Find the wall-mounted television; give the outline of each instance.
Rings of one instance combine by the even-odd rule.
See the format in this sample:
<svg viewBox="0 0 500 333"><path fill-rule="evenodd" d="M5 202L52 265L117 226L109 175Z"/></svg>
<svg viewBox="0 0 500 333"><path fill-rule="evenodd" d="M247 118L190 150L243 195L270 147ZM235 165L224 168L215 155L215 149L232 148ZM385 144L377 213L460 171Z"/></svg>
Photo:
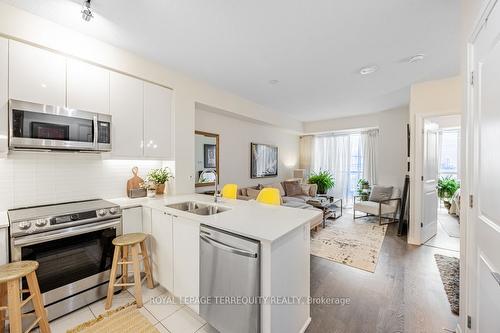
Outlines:
<svg viewBox="0 0 500 333"><path fill-rule="evenodd" d="M265 144L251 143L251 178L255 178L276 177L278 174L278 148L279 147Z"/></svg>

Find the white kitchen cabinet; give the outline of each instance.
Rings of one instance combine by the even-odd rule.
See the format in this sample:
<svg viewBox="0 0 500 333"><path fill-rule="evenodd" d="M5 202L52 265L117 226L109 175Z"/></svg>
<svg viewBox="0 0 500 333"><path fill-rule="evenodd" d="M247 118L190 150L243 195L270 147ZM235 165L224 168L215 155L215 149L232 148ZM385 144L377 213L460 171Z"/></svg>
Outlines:
<svg viewBox="0 0 500 333"><path fill-rule="evenodd" d="M110 72L110 112L112 116L112 155L120 157L143 157L143 81L128 76L113 72Z"/></svg>
<svg viewBox="0 0 500 333"><path fill-rule="evenodd" d="M132 208L122 209L122 230L123 234L132 233L143 232L142 207L136 207Z"/></svg>
<svg viewBox="0 0 500 333"><path fill-rule="evenodd" d="M0 265L3 265L9 262L9 248L8 231L8 227L3 227L5 228L0 228Z"/></svg>
<svg viewBox="0 0 500 333"><path fill-rule="evenodd" d="M0 37L0 157L6 155L8 151L8 40Z"/></svg>
<svg viewBox="0 0 500 333"><path fill-rule="evenodd" d="M172 155L172 120L172 90L148 82L144 82L144 156L154 158L171 159Z"/></svg>
<svg viewBox="0 0 500 333"><path fill-rule="evenodd" d="M110 72L106 69L73 59L67 59L67 107L75 109L108 114L110 105Z"/></svg>
<svg viewBox="0 0 500 333"><path fill-rule="evenodd" d="M172 220L172 216L162 211L153 209L151 217L152 244L153 278L160 283L159 284L171 292L174 292L173 267L173 247Z"/></svg>
<svg viewBox="0 0 500 333"><path fill-rule="evenodd" d="M9 98L36 103L64 106L66 105L66 60L64 56L39 48L15 41L9 40Z"/></svg>
<svg viewBox="0 0 500 333"><path fill-rule="evenodd" d="M174 295L178 297L199 297L199 223L180 217L173 217L173 224L174 266L173 270L174 274ZM199 308L198 304L191 304L189 305L195 312L199 313Z"/></svg>

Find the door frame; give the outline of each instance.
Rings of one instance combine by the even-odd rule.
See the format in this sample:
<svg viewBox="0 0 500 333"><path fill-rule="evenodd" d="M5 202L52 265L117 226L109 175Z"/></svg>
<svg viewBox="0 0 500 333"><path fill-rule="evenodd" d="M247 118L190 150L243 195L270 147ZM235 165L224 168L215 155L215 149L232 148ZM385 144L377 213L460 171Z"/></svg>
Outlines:
<svg viewBox="0 0 500 333"><path fill-rule="evenodd" d="M477 120L477 116L474 109L475 95L475 87L473 83L473 73L477 73L477 69L474 62L474 45L487 21L490 14L497 4L498 0L487 0L483 7L480 8L471 33L467 40L464 86L464 107L462 119L462 134L462 166L465 171L464 177L461 185L462 193L460 240L460 308L467 311L460 311L459 320L457 326L457 332L474 332L467 327L467 315L476 315L476 302L475 281L473 277L476 275L475 255L475 251L476 242L474 236L476 232L476 226L472 223L466 223L469 221L474 221L474 217L476 206L470 207L470 198L475 194L473 193L476 183L476 170L477 166L474 160L474 154L478 147L478 136L476 124Z"/></svg>
<svg viewBox="0 0 500 333"><path fill-rule="evenodd" d="M414 124L415 130L413 144L411 148L414 151L409 154L413 156L413 165L411 169L411 184L410 209L411 213L408 234L408 243L415 245L422 245L422 230L420 225L422 217L422 198L423 194L421 177L423 176L424 144L424 138L423 134L424 128L424 120L428 118L434 118L444 116L450 116L457 115L461 116L461 121L463 126L463 115L458 109L457 112L443 111L419 113L415 113ZM462 167L460 169L460 178L464 177ZM463 146L463 140L461 137L461 146Z"/></svg>

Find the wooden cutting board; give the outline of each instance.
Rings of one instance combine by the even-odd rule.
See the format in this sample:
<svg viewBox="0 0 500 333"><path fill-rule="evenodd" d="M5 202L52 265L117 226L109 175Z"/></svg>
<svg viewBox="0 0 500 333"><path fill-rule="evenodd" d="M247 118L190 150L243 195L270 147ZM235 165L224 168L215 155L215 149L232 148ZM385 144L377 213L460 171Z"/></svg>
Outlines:
<svg viewBox="0 0 500 333"><path fill-rule="evenodd" d="M144 180L138 176L138 167L133 167L132 170L132 172L134 176L127 181L127 193L132 189L139 189L141 184L144 183Z"/></svg>

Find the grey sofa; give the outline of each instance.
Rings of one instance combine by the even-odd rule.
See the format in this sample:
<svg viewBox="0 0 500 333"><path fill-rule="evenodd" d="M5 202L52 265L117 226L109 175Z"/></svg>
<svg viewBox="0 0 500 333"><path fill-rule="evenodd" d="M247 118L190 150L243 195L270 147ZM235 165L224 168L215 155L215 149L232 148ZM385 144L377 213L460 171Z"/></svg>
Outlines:
<svg viewBox="0 0 500 333"><path fill-rule="evenodd" d="M238 199L243 200L251 200L255 199L262 188L270 187L277 188L280 192L283 206L294 208L303 209L320 210L306 203L309 200L317 196L317 184L303 184L301 185L304 192L299 195L289 196L285 190L284 182L278 182L280 183L261 184L256 186L240 188L238 190ZM322 214L318 219L311 221L310 225L311 229L315 229L323 222Z"/></svg>
<svg viewBox="0 0 500 333"><path fill-rule="evenodd" d="M285 188L286 188L284 184L286 181L282 182L256 185L258 186L240 188L238 190L238 198L242 200L248 200L255 199L259 191L263 188L268 187L277 188L280 192L282 200L283 205L297 208L301 205L311 206L306 204L307 201L316 197L317 193L317 184L302 184L303 193L296 195L287 195Z"/></svg>

